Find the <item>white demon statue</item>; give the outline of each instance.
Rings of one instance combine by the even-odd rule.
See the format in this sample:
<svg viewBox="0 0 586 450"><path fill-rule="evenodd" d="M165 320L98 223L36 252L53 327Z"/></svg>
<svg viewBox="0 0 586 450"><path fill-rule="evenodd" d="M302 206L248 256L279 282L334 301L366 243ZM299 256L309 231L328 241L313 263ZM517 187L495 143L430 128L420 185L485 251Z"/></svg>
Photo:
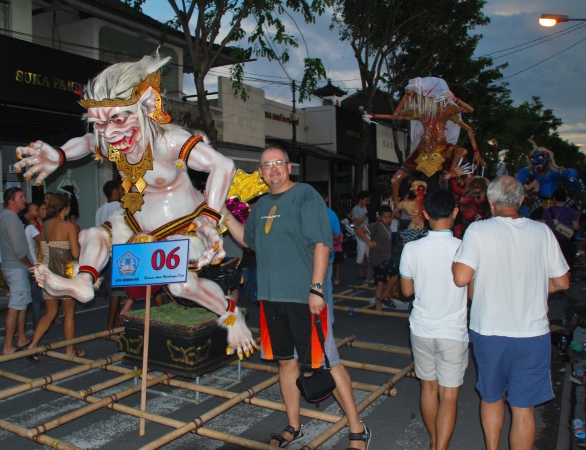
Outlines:
<svg viewBox="0 0 586 450"><path fill-rule="evenodd" d="M221 218L220 212L235 171L233 162L214 150L201 135L194 135L171 123L171 117L163 111L161 91L161 67L170 60L156 54L132 63L120 63L110 66L89 82L81 96L80 104L87 109L86 120L93 128L93 132L70 140L58 148L41 141L32 142L28 147L18 147L16 151L19 161L15 166L28 180L35 175L37 185L68 160L77 160L93 153L97 158L114 162L122 178L125 194L121 200L122 207L119 213L114 213L104 225L80 232L81 255L75 277L68 279L55 275L43 263L34 267L34 275L39 285L51 295L70 296L86 303L94 297L94 286L100 272L107 264L112 244L190 238L190 271L186 282L167 285L171 294L195 302L219 315L218 323L228 330L228 353L251 354L256 345L240 311L215 282L197 277L197 270L211 263L219 262L225 255L217 228ZM187 172L187 167L209 173L204 196L193 187Z"/></svg>

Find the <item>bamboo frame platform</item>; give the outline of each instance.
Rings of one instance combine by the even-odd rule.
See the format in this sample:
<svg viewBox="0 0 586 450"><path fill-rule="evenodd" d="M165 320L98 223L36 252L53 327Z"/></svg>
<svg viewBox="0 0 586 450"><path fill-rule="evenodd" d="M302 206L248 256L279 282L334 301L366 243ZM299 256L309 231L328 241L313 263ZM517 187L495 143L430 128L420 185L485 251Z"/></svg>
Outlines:
<svg viewBox="0 0 586 450"><path fill-rule="evenodd" d="M339 311L347 312L354 316L357 313L387 317L409 318L411 313L405 313L389 311L377 311L371 309L376 305L372 304L368 304L363 307L351 307L338 305L334 305L333 309ZM363 302L369 302L371 298L367 297L355 296L354 294L362 290L373 291L376 289L367 283L363 285L349 286L349 289L333 295L333 299L344 300L349 300Z"/></svg>
<svg viewBox="0 0 586 450"><path fill-rule="evenodd" d="M142 377L142 369L132 369L113 364L123 359L124 354L118 353L95 361L54 351L65 346L113 336L123 332L123 327L80 337L71 340L50 344L8 355L0 355L0 364L39 353L52 358L75 363L75 367L35 379L0 370L0 377L19 382L16 386L0 391L0 400L34 389L39 388L88 403L62 416L31 428L25 428L0 418L0 428L16 435L48 447L66 450L75 450L79 448L48 435L50 431L94 411L104 408L170 427L172 431L151 442L141 442L141 449L156 449L186 434L190 433L252 449L273 449L268 444L205 427L206 423L236 405L243 403L273 410L285 412L285 404L255 397L261 391L278 383L277 368L270 365L241 361L241 367L270 374L269 378L239 393L175 379L174 374L147 374L146 385L150 388L158 384L194 391L226 399L224 402L190 421L186 422L148 412L148 402L146 412L118 403L123 399L141 392L140 383L103 398L93 395L98 392L115 386L136 377ZM393 396L397 394L396 383L406 376L413 376L413 363L401 369L343 360L343 366L379 373L395 375L379 386L354 381L352 385L353 389L371 393L357 406L359 413L382 395ZM331 426L304 446L304 450L312 450L317 448L348 424L347 417L301 407L301 416L326 422ZM114 375L112 379L78 391L55 385L54 383L98 368ZM336 341L337 347L347 346L378 351L408 354L405 348L356 342L353 335Z"/></svg>

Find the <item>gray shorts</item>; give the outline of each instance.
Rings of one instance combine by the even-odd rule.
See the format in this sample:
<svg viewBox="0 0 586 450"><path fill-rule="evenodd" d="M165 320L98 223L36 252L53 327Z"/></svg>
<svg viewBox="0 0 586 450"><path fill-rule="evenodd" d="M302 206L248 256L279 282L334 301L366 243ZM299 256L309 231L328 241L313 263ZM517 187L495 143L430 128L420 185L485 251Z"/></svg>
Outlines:
<svg viewBox="0 0 586 450"><path fill-rule="evenodd" d="M411 343L414 360L414 365L416 376L422 380L429 381L438 380L438 384L445 387L458 387L462 385L465 371L468 365L468 342L447 339L435 338L428 338L415 335L411 333Z"/></svg>
<svg viewBox="0 0 586 450"><path fill-rule="evenodd" d="M32 302L30 280L29 282L30 276L28 269L13 269L1 268L5 279L10 289L10 294L8 307L14 310L27 310L28 305Z"/></svg>

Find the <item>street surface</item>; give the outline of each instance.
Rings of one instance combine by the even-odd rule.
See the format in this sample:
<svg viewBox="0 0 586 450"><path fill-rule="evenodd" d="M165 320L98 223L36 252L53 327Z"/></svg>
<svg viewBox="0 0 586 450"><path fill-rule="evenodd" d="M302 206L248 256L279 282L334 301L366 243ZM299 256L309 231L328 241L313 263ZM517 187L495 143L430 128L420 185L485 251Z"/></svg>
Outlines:
<svg viewBox="0 0 586 450"><path fill-rule="evenodd" d="M419 408L419 381L405 376L396 386L398 394L394 397L382 396L360 415L373 432L372 449L420 450L428 448L428 436L422 421ZM101 409L49 431L47 435L85 449L136 449L171 431L168 427L146 421L146 436L139 438L139 419L107 409ZM84 402L40 389L35 389L0 400L0 419L28 428L45 423L83 406ZM241 403L207 423L207 427L267 443L271 432L279 432L288 424L284 413ZM358 314L355 318L336 310L334 329L337 338L355 335L357 340L405 347L409 346L408 319ZM188 422L226 400L201 394L197 405L197 393L158 384L148 392L147 411ZM450 448L457 450L483 449L484 441L479 414L480 398L475 390L476 366L471 356L460 397L457 423ZM564 368L555 349L552 370L556 400L537 408L538 438L535 449L550 450L556 448L560 413L566 422L568 412L560 412L563 382L567 375L559 370ZM214 377L201 376L202 384L238 393L268 378L272 375L242 368L242 381L236 384L228 379L237 379L237 368L228 366L213 373ZM0 370L33 379L74 367L72 363L41 356L40 364L23 359L0 364ZM108 308L106 299L99 298L85 305L79 304L76 313L77 337L105 330ZM412 361L410 356L344 347L339 350L343 359L404 369ZM166 449L234 449L239 447L192 434L188 434L162 447ZM114 378L117 374L96 369L53 384L77 390ZM550 317L554 323L560 317L573 297L582 296L585 282L573 284L569 293L558 294L550 299ZM86 352L86 358L94 360L117 353L117 343L99 338L76 346ZM42 446L0 429L0 449L36 449ZM352 258L347 258L342 270L341 284L335 292L346 290L347 286L360 283L356 278L356 266ZM392 375L349 369L353 380L378 385L390 379ZM306 444L330 425L322 421L303 419L305 439ZM319 448L341 450L347 448L347 428ZM53 325L41 344L64 340L62 325ZM98 393L97 397L104 397L141 382L132 379ZM257 397L282 402L278 384L259 393ZM337 414L342 414L336 402L328 398L317 410ZM243 302L250 314L249 326L258 328L258 308L247 302ZM125 405L140 408L140 394L136 393L120 402ZM16 386L16 382L0 376L0 390ZM337 304L360 307L365 303L340 300ZM368 396L369 392L355 391L357 404ZM4 331L4 311L0 310L0 335ZM501 449L508 449L507 434L503 433ZM251 362L262 363L257 352L250 358ZM569 444L567 425L560 427ZM361 291L356 296L372 296L372 291ZM505 430L509 428L509 414L507 410ZM5 307L6 299L0 298L0 308ZM302 404L306 408L315 409L314 405ZM142 308L144 304L135 304L135 308ZM302 444L289 447L301 449Z"/></svg>

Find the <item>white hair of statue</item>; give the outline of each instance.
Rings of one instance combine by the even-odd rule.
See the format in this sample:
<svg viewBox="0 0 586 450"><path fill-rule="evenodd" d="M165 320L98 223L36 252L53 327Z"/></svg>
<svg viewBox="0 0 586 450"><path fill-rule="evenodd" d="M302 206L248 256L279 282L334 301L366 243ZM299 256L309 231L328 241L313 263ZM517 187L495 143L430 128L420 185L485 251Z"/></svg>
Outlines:
<svg viewBox="0 0 586 450"><path fill-rule="evenodd" d="M157 52L150 56L145 56L140 60L136 62L117 63L107 68L88 82L82 96L84 100L90 99L100 101L106 99L127 99L132 96L133 88L150 74L154 73L171 60L171 57L163 57ZM142 134L142 139L151 144L152 151L156 152L154 142L157 135L164 133L165 128L174 126L159 124L144 114L138 103L125 107L128 111L136 111ZM109 146L103 135L94 130L99 147L107 154ZM161 97L165 99L161 91ZM83 117L88 119L87 114Z"/></svg>

